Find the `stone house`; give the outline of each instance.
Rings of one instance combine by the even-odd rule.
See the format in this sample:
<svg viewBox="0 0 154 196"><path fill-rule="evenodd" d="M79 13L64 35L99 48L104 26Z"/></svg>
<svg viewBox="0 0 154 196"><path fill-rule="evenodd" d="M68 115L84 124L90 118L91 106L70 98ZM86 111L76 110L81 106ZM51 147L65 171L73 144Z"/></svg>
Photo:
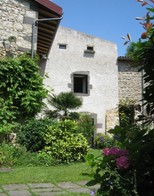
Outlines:
<svg viewBox="0 0 154 196"><path fill-rule="evenodd" d="M135 104L140 104L142 97L142 85L143 87L142 78L142 73L143 72L139 71L139 67L134 66L133 61L129 58L120 56L119 58L118 56L118 72L119 90L119 98L120 100L125 99L133 100L137 103Z"/></svg>
<svg viewBox="0 0 154 196"><path fill-rule="evenodd" d="M145 112L144 113L145 108L143 106L143 97L142 95L144 86L143 79L143 73L142 71L138 71L140 70L139 67L134 66L133 61L129 58L120 56L119 58L118 56L118 77L119 95L119 100L120 102L124 100L124 101L133 102L135 107L134 108L134 117L136 121L139 117L139 116L144 114Z"/></svg>
<svg viewBox="0 0 154 196"><path fill-rule="evenodd" d="M0 57L6 54L10 56L18 54L22 52L28 52L33 53L36 51L41 56L47 55L49 51L55 35L61 19L62 15L62 8L48 0L2 0L0 3ZM55 19L48 20L52 18Z"/></svg>
<svg viewBox="0 0 154 196"><path fill-rule="evenodd" d="M118 108L119 98L134 98L140 101L140 92L137 90L140 89L140 76L132 66L129 60L121 57L117 59L117 47L114 43L91 36L74 30L59 26L60 21L63 13L62 8L48 0L4 0L0 2L0 56L9 55L13 56L23 52L29 52L33 55L36 51L41 58L40 63L41 72L43 76L47 73L49 77L44 80L44 84L52 88L55 94L62 92L71 91L81 98L83 101L83 106L77 111L89 113L94 121L97 132L104 132L110 128L114 127L118 122Z"/></svg>
<svg viewBox="0 0 154 196"><path fill-rule="evenodd" d="M83 103L82 107L77 111L82 112L88 112L94 120L94 123L98 132L105 132L106 128L106 113L107 111L117 107L118 103L118 77L117 54L117 49L116 44L95 37L67 28L60 26L55 37L55 39L49 54L45 67L42 67L49 76L44 82L46 86L51 86L53 89L55 94L59 94L61 91L66 92L70 91L82 99Z"/></svg>

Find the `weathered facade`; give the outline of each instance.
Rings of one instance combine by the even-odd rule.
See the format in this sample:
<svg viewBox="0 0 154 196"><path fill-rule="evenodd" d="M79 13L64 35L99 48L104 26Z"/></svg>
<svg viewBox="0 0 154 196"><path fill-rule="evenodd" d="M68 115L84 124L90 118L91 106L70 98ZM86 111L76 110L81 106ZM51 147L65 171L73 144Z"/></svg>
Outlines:
<svg viewBox="0 0 154 196"><path fill-rule="evenodd" d="M119 98L120 100L129 99L127 100L132 100L137 104L139 104L142 98L142 74L140 70L139 72L139 67L134 66L133 61L130 59L126 57L119 57L118 60L118 74Z"/></svg>
<svg viewBox="0 0 154 196"><path fill-rule="evenodd" d="M62 15L62 8L51 2L47 0L2 0L0 3L0 56L8 55L12 56L22 52L32 52L32 50L36 51L40 56L47 55L55 35L57 28L59 24L60 20L46 21L39 21L47 18L55 18L59 19ZM32 49L32 45L34 45L33 47ZM33 41L32 39L33 36Z"/></svg>
<svg viewBox="0 0 154 196"><path fill-rule="evenodd" d="M37 12L31 9L30 8L30 2L28 1L14 1L6 0L4 1L0 1L0 25L1 23L0 30L0 47L1 51L0 55L5 54L5 52L17 53L20 51L30 51L31 47L31 39L32 29L31 24L28 24L24 23L24 17L28 17L35 18L37 17Z"/></svg>
<svg viewBox="0 0 154 196"><path fill-rule="evenodd" d="M62 92L66 92L71 91L83 99L83 106L77 111L83 112L87 112L91 114L98 132L105 132L106 124L106 112L111 109L116 108L118 104L118 77L117 54L117 49L116 44L95 37L67 28L59 27L52 47L49 55L45 69L49 77L44 81L46 86L51 86L53 89L55 94Z"/></svg>

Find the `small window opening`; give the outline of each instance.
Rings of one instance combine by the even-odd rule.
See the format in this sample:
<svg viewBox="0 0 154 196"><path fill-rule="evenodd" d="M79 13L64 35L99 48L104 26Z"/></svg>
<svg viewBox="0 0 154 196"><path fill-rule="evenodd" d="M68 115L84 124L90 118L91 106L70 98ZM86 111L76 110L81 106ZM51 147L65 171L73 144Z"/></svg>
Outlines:
<svg viewBox="0 0 154 196"><path fill-rule="evenodd" d="M86 75L82 75L74 74L74 93L82 93L87 94L88 92L88 76Z"/></svg>
<svg viewBox="0 0 154 196"><path fill-rule="evenodd" d="M94 51L94 47L92 46L87 46L87 50L90 51Z"/></svg>
<svg viewBox="0 0 154 196"><path fill-rule="evenodd" d="M65 44L59 44L59 49L66 49L67 47L67 45Z"/></svg>
<svg viewBox="0 0 154 196"><path fill-rule="evenodd" d="M87 46L86 50L84 50L84 54L86 57L87 54L91 56L89 57L93 57L95 52L94 49L94 47L92 46Z"/></svg>

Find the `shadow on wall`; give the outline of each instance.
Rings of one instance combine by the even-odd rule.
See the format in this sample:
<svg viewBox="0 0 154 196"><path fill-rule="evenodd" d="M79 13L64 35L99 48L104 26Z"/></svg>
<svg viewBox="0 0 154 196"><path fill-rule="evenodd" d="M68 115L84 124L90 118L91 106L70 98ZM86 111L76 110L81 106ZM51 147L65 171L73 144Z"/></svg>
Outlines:
<svg viewBox="0 0 154 196"><path fill-rule="evenodd" d="M46 66L47 60L45 59L41 59L39 63L40 73L43 78L45 75Z"/></svg>

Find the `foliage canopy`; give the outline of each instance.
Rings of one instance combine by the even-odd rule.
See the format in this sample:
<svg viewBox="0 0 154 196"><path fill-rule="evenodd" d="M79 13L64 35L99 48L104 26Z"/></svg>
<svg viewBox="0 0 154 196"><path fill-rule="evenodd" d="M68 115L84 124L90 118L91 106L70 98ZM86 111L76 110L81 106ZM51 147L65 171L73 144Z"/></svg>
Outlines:
<svg viewBox="0 0 154 196"><path fill-rule="evenodd" d="M64 112L64 116L68 116L69 114L69 110L77 109L77 108L81 107L82 103L81 99L80 98L75 96L72 92L62 92L57 95L50 96L48 99L49 104L58 110L55 111L59 112L62 111ZM49 114L49 111L47 111L46 114Z"/></svg>
<svg viewBox="0 0 154 196"><path fill-rule="evenodd" d="M139 17L136 19L141 20L142 20L142 25L145 31L141 34L141 36L138 42L136 43L132 42L128 48L127 51L127 55L133 59L136 65L140 66L142 71L143 71L144 89L143 95L144 103L145 104L147 109L147 113L151 115L154 115L154 57L154 26L153 22L154 18L154 2L153 0L147 1L138 0L138 2L142 2L142 6L148 5L147 11L148 11L145 17Z"/></svg>
<svg viewBox="0 0 154 196"><path fill-rule="evenodd" d="M47 92L43 85L43 79L40 74L38 65L36 61L25 55L20 56L15 58L9 58L5 57L0 59L0 122L3 127L0 132L4 131L4 126L8 127L8 123L13 124L13 122L19 122L32 117L36 115L40 110L42 106L42 100L47 96Z"/></svg>

